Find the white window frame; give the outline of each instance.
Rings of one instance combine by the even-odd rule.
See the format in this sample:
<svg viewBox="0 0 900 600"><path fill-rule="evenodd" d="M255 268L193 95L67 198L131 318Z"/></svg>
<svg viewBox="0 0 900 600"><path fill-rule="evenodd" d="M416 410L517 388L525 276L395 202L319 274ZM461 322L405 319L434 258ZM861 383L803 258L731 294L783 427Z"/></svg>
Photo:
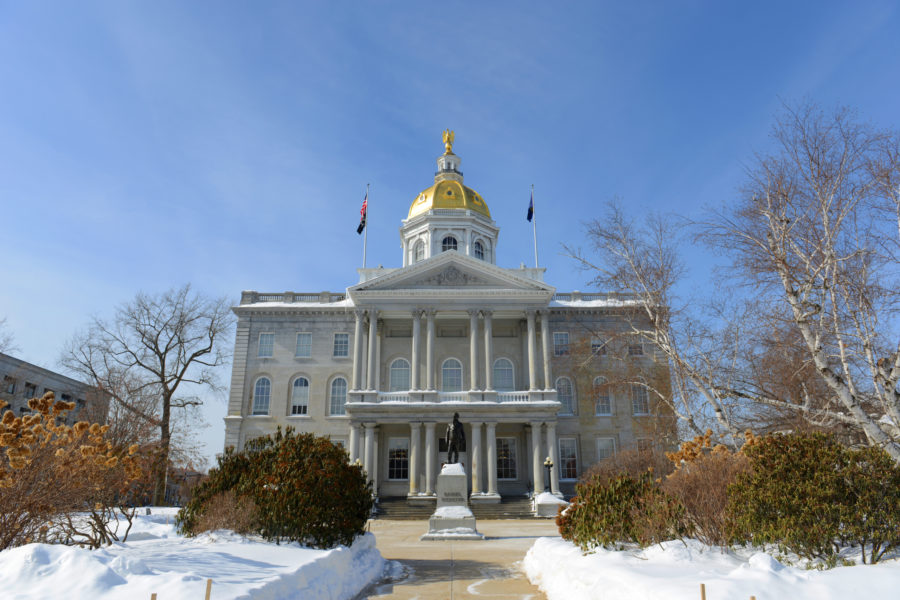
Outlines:
<svg viewBox="0 0 900 600"><path fill-rule="evenodd" d="M425 259L425 243L421 240L419 240L414 243L413 254L413 262L417 263Z"/></svg>
<svg viewBox="0 0 900 600"><path fill-rule="evenodd" d="M274 348L275 332L260 332L258 340L258 351L257 358L271 358L274 354ZM269 341L265 346L263 341L265 335ZM268 354L264 353L264 349L268 349Z"/></svg>
<svg viewBox="0 0 900 600"><path fill-rule="evenodd" d="M268 416L270 413L272 389L271 379L264 375L256 378L253 385L253 399L251 409L251 416ZM265 400L265 406L263 406L260 397L260 391L259 386L264 380L267 385Z"/></svg>
<svg viewBox="0 0 900 600"><path fill-rule="evenodd" d="M407 359L400 357L392 361L389 367L389 389L391 392L402 391L407 391L410 389L411 381L411 368L410 363ZM402 373L404 369L394 367L400 362L405 363L405 385L400 385L404 383L404 382L395 382L395 372L398 374Z"/></svg>
<svg viewBox="0 0 900 600"><path fill-rule="evenodd" d="M560 402L561 406L560 410L558 414L562 416L573 416L577 414L577 399L575 387L573 380L567 376L561 376L556 379L555 385L557 392L557 396ZM560 382L564 380L567 382L571 391L571 404L568 405L562 401L562 395L560 389ZM567 408L571 408L570 412Z"/></svg>
<svg viewBox="0 0 900 600"><path fill-rule="evenodd" d="M578 441L576 437L568 437L558 437L559 477L560 479L566 481L576 480L578 477L578 466L579 462L578 451ZM575 463L573 476L567 477L564 470L565 462L564 464L563 443L564 441L572 443L572 448L574 451L574 457Z"/></svg>
<svg viewBox="0 0 900 600"><path fill-rule="evenodd" d="M333 357L338 358L345 358L349 357L350 344L349 343L350 334L346 332L335 332L333 336ZM339 348L338 339L339 336L346 340L346 344L340 344L344 349L344 353L340 354L338 352Z"/></svg>
<svg viewBox="0 0 900 600"><path fill-rule="evenodd" d="M485 256L484 245L480 240L476 240L473 245L473 256L477 259L481 260L485 260Z"/></svg>
<svg viewBox="0 0 900 600"><path fill-rule="evenodd" d="M592 336L590 341L591 347L591 351L592 355L597 356L605 356L607 353L606 341L604 338L597 336Z"/></svg>
<svg viewBox="0 0 900 600"><path fill-rule="evenodd" d="M441 241L441 252L450 251L458 251L459 242L455 236L447 234L443 237ZM452 245L447 241L452 239Z"/></svg>
<svg viewBox="0 0 900 600"><path fill-rule="evenodd" d="M441 365L441 392L459 392L463 391L465 385L464 376L464 370L462 362L454 357L449 357L443 361ZM447 363L454 360L459 366L459 389L447 389L447 380L446 375Z"/></svg>
<svg viewBox="0 0 900 600"><path fill-rule="evenodd" d="M342 376L336 376L330 381L328 389L328 415L332 417L342 416L346 416L346 407L348 388L349 387L346 378ZM336 406L335 405L335 386L339 380L343 382L344 389L343 392L343 402Z"/></svg>
<svg viewBox="0 0 900 600"><path fill-rule="evenodd" d="M310 382L309 378L301 375L294 378L291 384L290 416L301 417L309 417L309 411ZM298 398L296 396L298 387L302 389L304 387L306 390L304 402L298 402ZM300 380L306 381L306 386L296 386ZM299 409L302 408L302 410L295 411L295 408Z"/></svg>
<svg viewBox="0 0 900 600"><path fill-rule="evenodd" d="M552 333L553 343L553 352L556 357L569 355L569 344L570 346L569 332L563 331L556 331Z"/></svg>
<svg viewBox="0 0 900 600"><path fill-rule="evenodd" d="M494 389L499 392L510 391L515 391L515 366L511 359L504 357L498 357L494 362L492 366L492 376ZM510 387L501 387L500 383L500 379L498 376L498 364L502 361L506 361L509 365L510 378L509 379Z"/></svg>
<svg viewBox="0 0 900 600"><path fill-rule="evenodd" d="M389 481L409 481L409 471L410 441L409 437L390 437L388 441L387 462L386 474ZM392 467L391 463L392 459L391 452L398 449L406 451L405 458L400 458L394 459L402 464L397 468L403 470L405 468L401 465L405 462L406 477L398 477L392 476ZM401 443L396 446L395 443Z"/></svg>
<svg viewBox="0 0 900 600"><path fill-rule="evenodd" d="M643 356L645 355L643 339L640 335L635 335L628 338L628 343L627 352L628 356L635 357Z"/></svg>
<svg viewBox="0 0 900 600"><path fill-rule="evenodd" d="M645 385L638 383L631 383L631 390L632 412L633 416L647 416L651 414L650 409L649 392ZM645 410L641 411L639 408L643 408L638 404L640 403L644 405Z"/></svg>
<svg viewBox="0 0 900 600"><path fill-rule="evenodd" d="M518 468L517 443L517 438L513 437L496 437L497 447L497 464L493 466L496 470L498 481L514 481L518 480ZM512 462L513 476L511 477L501 477L500 461L502 460L501 451L501 440L509 441L510 445Z"/></svg>
<svg viewBox="0 0 900 600"><path fill-rule="evenodd" d="M297 332L295 355L296 358L311 358L312 342L312 332ZM306 348L306 353L301 353L301 336L305 336L309 343L302 345Z"/></svg>
<svg viewBox="0 0 900 600"><path fill-rule="evenodd" d="M597 460L598 462L607 458L611 458L615 456L617 452L617 446L615 437L602 436L598 436L595 440L595 448ZM611 454L605 457L601 456L601 441L609 441L611 444Z"/></svg>
<svg viewBox="0 0 900 600"><path fill-rule="evenodd" d="M594 406L594 412L595 416L608 417L613 415L613 398L608 381L604 376L598 376L593 379L592 386ZM599 401L601 397L598 391L603 386L607 387L605 396L608 407L608 412L601 412Z"/></svg>

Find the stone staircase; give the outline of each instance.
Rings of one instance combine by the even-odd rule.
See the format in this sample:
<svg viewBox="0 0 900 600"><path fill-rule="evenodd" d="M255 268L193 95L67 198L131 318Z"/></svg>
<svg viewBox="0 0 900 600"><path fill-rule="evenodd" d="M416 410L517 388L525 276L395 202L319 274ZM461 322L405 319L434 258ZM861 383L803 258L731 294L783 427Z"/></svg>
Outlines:
<svg viewBox="0 0 900 600"><path fill-rule="evenodd" d="M500 503L490 504L470 504L469 506L477 520L506 519L529 519L534 518L532 511L530 498L522 496L503 497ZM436 504L410 504L405 497L381 497L374 513L374 518L388 520L418 520L427 521L434 511Z"/></svg>

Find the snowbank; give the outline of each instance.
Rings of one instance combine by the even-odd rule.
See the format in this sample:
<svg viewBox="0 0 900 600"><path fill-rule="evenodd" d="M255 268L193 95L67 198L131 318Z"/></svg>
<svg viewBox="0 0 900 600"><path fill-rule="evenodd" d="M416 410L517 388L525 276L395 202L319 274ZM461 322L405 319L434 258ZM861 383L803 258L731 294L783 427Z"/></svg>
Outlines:
<svg viewBox="0 0 900 600"><path fill-rule="evenodd" d="M374 535L369 534L357 539L352 546L323 551L292 544L277 545L223 531L185 539L174 531L174 509L155 509L153 515L138 517L127 542L94 551L57 545L33 544L0 552L0 586L5 600L67 598L74 600L102 600L148 598L153 591L163 600L195 600L204 596L207 577L213 580L212 597L221 600L238 598L259 600L301 598L348 600L382 574L385 562L376 548Z"/></svg>
<svg viewBox="0 0 900 600"><path fill-rule="evenodd" d="M825 571L808 570L783 565L767 553L750 551L745 556L734 552L723 553L693 540L668 542L641 550L627 551L611 551L599 549L585 557L575 545L557 538L539 538L525 556L523 566L530 581L546 593L549 600L608 600L642 598L665 598L669 600L695 600L700 597L700 584L705 583L707 598L714 600L755 596L758 600L788 598L795 600L844 600L849 597L862 598L894 598L900 579L900 561L893 559L882 564L840 567Z"/></svg>

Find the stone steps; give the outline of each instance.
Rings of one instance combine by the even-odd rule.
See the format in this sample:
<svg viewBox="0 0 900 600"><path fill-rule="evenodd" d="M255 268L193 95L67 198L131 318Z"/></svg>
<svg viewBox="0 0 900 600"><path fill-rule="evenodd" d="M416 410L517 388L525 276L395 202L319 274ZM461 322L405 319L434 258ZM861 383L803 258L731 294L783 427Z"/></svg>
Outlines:
<svg viewBox="0 0 900 600"><path fill-rule="evenodd" d="M522 497L501 498L501 502L493 504L470 504L470 508L476 518L481 520L498 519L529 519L534 518L532 511L530 499ZM410 504L405 497L381 497L374 514L376 519L395 520L420 520L427 521L435 509L435 504Z"/></svg>

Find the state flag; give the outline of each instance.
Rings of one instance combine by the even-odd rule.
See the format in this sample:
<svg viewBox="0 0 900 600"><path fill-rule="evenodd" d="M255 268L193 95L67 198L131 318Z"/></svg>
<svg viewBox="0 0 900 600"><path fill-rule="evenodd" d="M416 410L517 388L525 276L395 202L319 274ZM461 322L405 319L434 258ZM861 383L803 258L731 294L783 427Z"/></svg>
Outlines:
<svg viewBox="0 0 900 600"><path fill-rule="evenodd" d="M361 235L366 226L367 216L367 197L368 193L367 191L360 212L361 217L359 224L357 228L357 233Z"/></svg>
<svg viewBox="0 0 900 600"><path fill-rule="evenodd" d="M533 202L533 191L532 191L528 209L527 214L527 221L531 222L533 218L534 213Z"/></svg>

